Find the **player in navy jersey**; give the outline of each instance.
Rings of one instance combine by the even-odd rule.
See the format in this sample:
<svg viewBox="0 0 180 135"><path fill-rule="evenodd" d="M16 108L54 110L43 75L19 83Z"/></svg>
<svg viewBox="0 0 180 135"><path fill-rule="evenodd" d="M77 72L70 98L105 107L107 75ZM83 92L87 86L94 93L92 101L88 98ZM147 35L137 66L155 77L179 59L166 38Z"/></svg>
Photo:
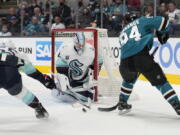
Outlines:
<svg viewBox="0 0 180 135"><path fill-rule="evenodd" d="M160 66L154 61L153 56L150 55L149 52L153 44L154 32L155 29L159 41L162 45L166 43L169 37L168 32L170 26L169 25L169 21L167 17L158 16L154 17L142 17L134 19L129 15L125 15L125 24L126 24L120 35L119 40L120 45L121 49L121 62L119 68L119 70L122 76L123 80L123 81L119 98L119 102L118 102L117 106L121 113L122 112L126 112L130 111L131 107L131 105L127 103L128 99L132 92L133 88L134 85L139 75L142 74L147 78L149 82L159 90L165 99L175 110L178 115L180 115L180 102L178 97L176 93L172 87L169 83Z"/></svg>
<svg viewBox="0 0 180 135"><path fill-rule="evenodd" d="M19 71L20 70L24 71L27 75L33 78L38 80L47 87L50 88L52 87L51 81L47 81L47 80L44 76L43 78L43 74L38 71L32 64L28 59L26 55L18 53L15 49L15 47L11 41L1 41L0 44L0 75L1 73L0 80L0 88L3 88L7 90L9 94L19 99L24 103L35 110L36 117L39 118L47 118L49 115L45 108L42 105L38 98L22 83L21 73L20 75Z"/></svg>

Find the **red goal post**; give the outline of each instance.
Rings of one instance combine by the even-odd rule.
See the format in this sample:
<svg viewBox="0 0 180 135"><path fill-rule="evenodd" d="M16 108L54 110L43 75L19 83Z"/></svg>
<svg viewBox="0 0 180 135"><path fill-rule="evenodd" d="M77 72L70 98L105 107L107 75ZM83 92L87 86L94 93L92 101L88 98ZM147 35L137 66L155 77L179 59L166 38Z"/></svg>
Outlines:
<svg viewBox="0 0 180 135"><path fill-rule="evenodd" d="M63 38L63 36L73 36L73 33L80 32L82 32L86 33L91 32L93 36L92 39L93 37L93 43L91 40L91 42L93 45L95 49L95 53L94 66L94 79L97 80L98 78L98 66L99 68L98 63L98 31L95 29L53 29L51 35L51 43L52 41L51 50L51 58L52 56L51 65L51 72L55 73L56 69L55 70L56 50L56 39L58 38L59 41ZM99 100L98 99L98 89L99 88L95 87L95 101ZM71 35L68 35L68 33L72 33ZM60 37L62 36L62 38Z"/></svg>

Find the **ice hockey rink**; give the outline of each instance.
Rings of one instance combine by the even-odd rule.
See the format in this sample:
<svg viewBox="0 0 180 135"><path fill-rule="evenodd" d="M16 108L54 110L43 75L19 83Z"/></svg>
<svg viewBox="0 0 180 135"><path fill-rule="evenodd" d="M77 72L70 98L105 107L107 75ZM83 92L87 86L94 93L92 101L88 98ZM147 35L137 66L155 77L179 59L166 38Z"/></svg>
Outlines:
<svg viewBox="0 0 180 135"><path fill-rule="evenodd" d="M5 90L1 89L0 96L0 135L180 135L180 116L178 117L174 111L168 103L164 100L159 92L148 83L143 81L138 81L135 86L134 91L138 96L138 99L131 101L133 108L131 112L127 114L122 116L118 115L118 111L108 112L109 113L101 112L97 112L97 107L101 106L110 106L115 104L115 100L106 104L98 104L92 105L92 110L87 111L86 113L82 112L81 107L77 107L75 108L70 105L57 102L51 95L50 91L43 87L40 83L25 76L23 76L24 84L36 94L48 111L50 115L49 119L45 120L40 120L35 118L34 110L26 106L18 100L13 97L9 96ZM180 85L173 85L173 86L180 97Z"/></svg>

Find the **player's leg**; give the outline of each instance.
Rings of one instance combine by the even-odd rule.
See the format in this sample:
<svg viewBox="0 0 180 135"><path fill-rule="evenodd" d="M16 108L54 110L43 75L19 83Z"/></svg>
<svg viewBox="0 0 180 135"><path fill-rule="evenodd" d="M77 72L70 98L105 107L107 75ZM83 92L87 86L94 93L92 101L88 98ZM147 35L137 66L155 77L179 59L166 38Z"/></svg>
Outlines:
<svg viewBox="0 0 180 135"><path fill-rule="evenodd" d="M140 55L137 55L135 58L136 63L135 63L137 70L143 74L150 82L153 86L157 86L156 87L161 93L167 102L170 103L177 113L178 114L180 115L180 102L178 97L176 93L172 87L168 82L165 75L162 70L160 66L156 63L155 62L152 56L150 56L148 52L144 51L145 52Z"/></svg>
<svg viewBox="0 0 180 135"><path fill-rule="evenodd" d="M131 109L131 105L127 104L127 102L133 90L133 87L138 77L138 72L135 71L134 65L131 57L126 59L121 60L120 66L119 68L121 75L123 79L123 80L120 93L119 100L119 105L118 109L122 111L124 110L128 110Z"/></svg>
<svg viewBox="0 0 180 135"><path fill-rule="evenodd" d="M51 89L55 88L55 84L53 79L49 76L45 74L43 74L32 65L32 63L29 63L19 66L19 70L23 71L24 73L30 77L32 77L32 78L37 80L42 83L45 87Z"/></svg>
<svg viewBox="0 0 180 135"><path fill-rule="evenodd" d="M35 109L36 116L37 118L41 118L48 117L48 113L39 101L37 97L25 87L22 85L22 81L21 76L16 68L12 67L5 67L5 72L6 72L4 76L6 80L6 86L5 84L4 88L7 89L9 94L16 97L21 100L27 105L32 108Z"/></svg>
<svg viewBox="0 0 180 135"><path fill-rule="evenodd" d="M156 87L161 93L166 101L171 104L172 107L174 108L178 115L180 115L180 102L178 97L175 91L169 83L166 78L162 70L158 64L154 64L153 67L152 71L147 72L143 73L148 80L150 81L153 86L157 86Z"/></svg>

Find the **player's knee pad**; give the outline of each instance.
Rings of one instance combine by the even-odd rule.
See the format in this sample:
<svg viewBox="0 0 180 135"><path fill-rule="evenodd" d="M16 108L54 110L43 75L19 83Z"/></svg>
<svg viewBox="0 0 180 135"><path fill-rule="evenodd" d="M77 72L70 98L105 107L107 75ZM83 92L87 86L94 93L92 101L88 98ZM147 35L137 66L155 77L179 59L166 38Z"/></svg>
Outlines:
<svg viewBox="0 0 180 135"><path fill-rule="evenodd" d="M143 74L150 82L153 86L161 85L167 82L167 80L162 70L158 64L156 63L154 64L153 64L149 71L144 72Z"/></svg>
<svg viewBox="0 0 180 135"><path fill-rule="evenodd" d="M23 86L21 92L20 91L17 95L13 95L16 97L21 100L26 104L30 104L34 99L35 97L33 93L29 91L26 87Z"/></svg>

